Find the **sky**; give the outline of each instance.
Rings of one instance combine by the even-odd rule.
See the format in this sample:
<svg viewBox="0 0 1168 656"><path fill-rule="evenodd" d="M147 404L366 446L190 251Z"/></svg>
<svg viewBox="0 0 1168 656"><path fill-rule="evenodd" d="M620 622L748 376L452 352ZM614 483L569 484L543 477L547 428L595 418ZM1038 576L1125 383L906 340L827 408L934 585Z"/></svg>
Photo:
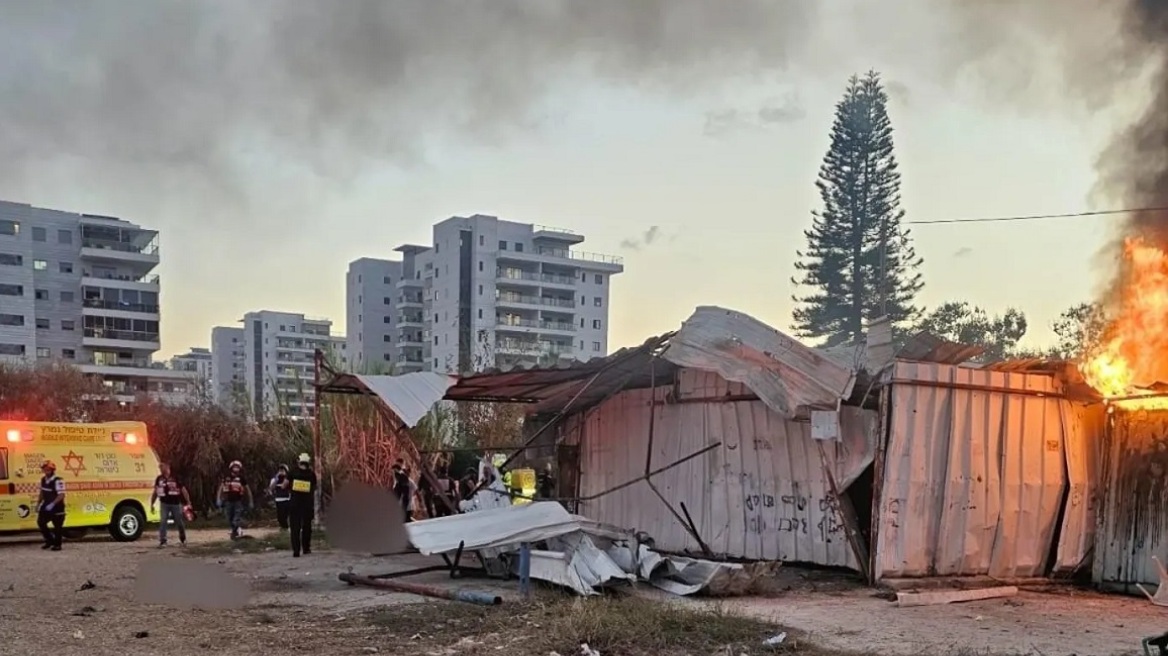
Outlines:
<svg viewBox="0 0 1168 656"><path fill-rule="evenodd" d="M769 33L745 33L760 44L747 58L723 56L734 34L704 50L623 50L593 66L579 65L572 52L532 64L518 77L496 77L490 55L480 63L450 64L443 72L477 79L427 77L425 93L401 86L366 102L363 113L331 107L320 139L292 131L307 124L282 118L300 110L294 88L282 105L271 101L223 136L195 116L216 78L199 77L189 94L176 83L157 88L136 84L107 119L100 105L84 116L40 111L36 106L85 83L103 58L64 60L67 50L29 48L27 62L0 64L0 84L61 85L60 94L33 92L0 102L0 117L23 120L0 140L36 133L45 114L41 147L4 152L12 170L0 169L0 198L59 209L118 216L161 231L163 357L208 344L212 325L234 325L248 310L271 309L331 317L337 332L344 332L344 276L348 262L361 257L393 258L400 243L429 243L431 224L453 215L491 214L508 220L564 227L587 236L580 249L623 256L626 270L612 284L609 348L616 349L678 327L699 304L742 310L784 331L790 328L795 256L819 201L814 182L826 149L833 111L850 75L876 69L888 83L906 222L1083 211L1119 206L1099 189L1095 163L1112 136L1130 122L1147 98L1138 78L1093 94L1062 73L1107 36L1102 27L1070 57L1063 41L1046 42L1025 31L998 36L983 16L955 18L921 0L886 3L895 10L878 14L860 0L834 0L793 26L767 27L792 43L777 54L763 48ZM1024 345L1050 344L1050 324L1065 308L1094 298L1110 271L1099 250L1114 234L1114 220L1103 218L911 226L926 285L918 301L927 307L951 300L969 301L993 314L1019 307L1031 321ZM737 24L703 26L699 19L665 35L671 44L690 30L750 29ZM330 132L345 120L360 123L361 130L339 136ZM396 139L362 148L365 134ZM36 28L58 24L38 14L27 19ZM222 92L254 102L234 84ZM113 78L96 76L104 94ZM33 84L36 69L53 73ZM383 134L379 121L398 122Z"/></svg>

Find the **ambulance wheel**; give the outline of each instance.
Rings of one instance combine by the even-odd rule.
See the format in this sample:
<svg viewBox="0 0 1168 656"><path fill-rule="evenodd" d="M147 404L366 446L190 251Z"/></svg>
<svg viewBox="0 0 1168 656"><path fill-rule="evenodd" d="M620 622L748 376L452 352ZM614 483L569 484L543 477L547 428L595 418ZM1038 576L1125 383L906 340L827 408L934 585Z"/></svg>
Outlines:
<svg viewBox="0 0 1168 656"><path fill-rule="evenodd" d="M144 530L145 518L141 511L130 505L121 505L116 508L111 519L109 530L114 540L120 542L132 542L138 540Z"/></svg>

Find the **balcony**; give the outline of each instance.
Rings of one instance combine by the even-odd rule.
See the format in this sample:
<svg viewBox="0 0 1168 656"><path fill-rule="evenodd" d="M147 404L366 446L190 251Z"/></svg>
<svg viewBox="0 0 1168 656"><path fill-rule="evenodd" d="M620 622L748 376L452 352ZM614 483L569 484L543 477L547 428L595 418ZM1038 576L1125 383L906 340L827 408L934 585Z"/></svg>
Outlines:
<svg viewBox="0 0 1168 656"><path fill-rule="evenodd" d="M543 307L572 308L576 308L576 302L574 298L570 299L557 298L553 297L516 294L510 293L501 293L496 295L496 305L521 305Z"/></svg>
<svg viewBox="0 0 1168 656"><path fill-rule="evenodd" d="M511 355L538 356L550 355L561 356L570 355L573 350L571 346L543 340L521 340L501 339L495 341L495 349L498 354Z"/></svg>
<svg viewBox="0 0 1168 656"><path fill-rule="evenodd" d="M420 314L404 314L398 316L398 325L402 327L424 327L424 317Z"/></svg>
<svg viewBox="0 0 1168 656"><path fill-rule="evenodd" d="M128 330L120 330L104 328L85 328L83 332L83 345L92 348L102 348L115 349L120 348L157 351L160 347L160 335L156 332L148 332Z"/></svg>
<svg viewBox="0 0 1168 656"><path fill-rule="evenodd" d="M83 299L83 309L83 314L91 314L84 311L85 310L97 310L112 311L118 313L130 313L154 315L156 318L160 311L160 306L156 304L147 304L105 300L98 298L94 299Z"/></svg>
<svg viewBox="0 0 1168 656"><path fill-rule="evenodd" d="M398 281L395 285L397 289L407 289L422 288L424 284L423 280L414 278L405 278Z"/></svg>
<svg viewBox="0 0 1168 656"><path fill-rule="evenodd" d="M540 241L547 241L561 243L577 244L584 242L584 236L567 229L550 226L538 225L533 227L533 240Z"/></svg>
<svg viewBox="0 0 1168 656"><path fill-rule="evenodd" d="M160 285L160 276L156 274L152 275L136 275L117 273L103 273L99 274L83 268L82 275L82 285L98 287L105 286L120 288L140 289L145 287L157 289Z"/></svg>
<svg viewBox="0 0 1168 656"><path fill-rule="evenodd" d="M500 260L531 262L550 262L575 266L585 266L589 269L603 270L612 273L618 273L623 271L623 257L573 250L565 248L543 247L537 247L530 252L524 251L500 251L497 256Z"/></svg>
<svg viewBox="0 0 1168 656"><path fill-rule="evenodd" d="M497 329L504 330L513 328L550 331L573 332L576 330L575 324L568 322L562 322L526 319L513 316L499 316L497 319Z"/></svg>
<svg viewBox="0 0 1168 656"><path fill-rule="evenodd" d="M421 294L403 294L398 297L397 301L399 306L404 308L409 307L416 308L420 308L424 307L424 301Z"/></svg>
<svg viewBox="0 0 1168 656"><path fill-rule="evenodd" d="M500 267L497 271L497 280L501 281L519 283L530 283L537 286L541 284L549 284L571 286L576 285L576 278L571 276L525 271L521 269Z"/></svg>
<svg viewBox="0 0 1168 656"><path fill-rule="evenodd" d="M81 255L83 259L95 260L142 266L152 268L160 262L159 249L156 243L152 241L142 246L132 243L100 239L87 239L83 238L81 244Z"/></svg>

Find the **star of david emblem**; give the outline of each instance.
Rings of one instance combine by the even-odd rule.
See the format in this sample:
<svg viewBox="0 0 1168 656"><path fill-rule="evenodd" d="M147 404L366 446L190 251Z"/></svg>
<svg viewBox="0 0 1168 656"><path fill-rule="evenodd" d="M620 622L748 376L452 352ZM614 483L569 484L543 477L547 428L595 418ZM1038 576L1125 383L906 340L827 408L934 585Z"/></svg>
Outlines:
<svg viewBox="0 0 1168 656"><path fill-rule="evenodd" d="M62 457L63 465L63 469L75 476L79 476L80 472L86 470L84 463L84 457L75 453L72 449L70 452Z"/></svg>

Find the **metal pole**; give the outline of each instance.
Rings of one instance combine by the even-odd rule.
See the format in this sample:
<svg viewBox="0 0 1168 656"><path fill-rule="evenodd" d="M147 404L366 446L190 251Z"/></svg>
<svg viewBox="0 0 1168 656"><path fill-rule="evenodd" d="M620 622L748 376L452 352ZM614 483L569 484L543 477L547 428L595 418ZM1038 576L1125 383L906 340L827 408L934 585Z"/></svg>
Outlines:
<svg viewBox="0 0 1168 656"><path fill-rule="evenodd" d="M321 457L321 376L323 353L319 348L314 350L314 387L313 440L313 465L318 477L314 501L316 509L315 516L318 525L322 519L323 499L321 482L326 478L326 472Z"/></svg>
<svg viewBox="0 0 1168 656"><path fill-rule="evenodd" d="M502 601L500 596L469 590L452 590L393 580L380 579L348 573L342 573L337 577L342 581L354 585L360 585L428 597L458 601L482 605L501 605Z"/></svg>
<svg viewBox="0 0 1168 656"><path fill-rule="evenodd" d="M531 544L525 542L520 545L519 564L520 594L525 601L530 599L531 589L530 577L531 557Z"/></svg>

